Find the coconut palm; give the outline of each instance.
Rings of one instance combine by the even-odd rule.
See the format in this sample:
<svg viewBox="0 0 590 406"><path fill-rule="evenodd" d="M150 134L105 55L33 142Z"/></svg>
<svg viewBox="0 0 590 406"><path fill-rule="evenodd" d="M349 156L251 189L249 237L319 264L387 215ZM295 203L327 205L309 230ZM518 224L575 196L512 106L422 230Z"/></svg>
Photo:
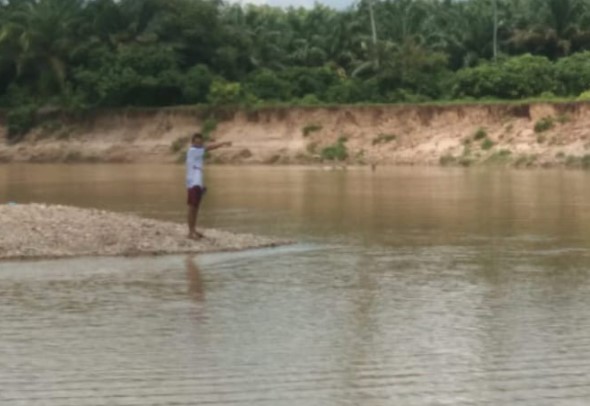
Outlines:
<svg viewBox="0 0 590 406"><path fill-rule="evenodd" d="M567 55L574 51L589 48L590 44L586 41L590 36L590 3L586 0L528 0L528 12L525 16L521 16L520 26L515 27L509 42L514 53L529 52L541 54L553 58ZM530 13L535 9L537 13Z"/></svg>
<svg viewBox="0 0 590 406"><path fill-rule="evenodd" d="M55 85L63 90L66 80L68 59L80 41L77 35L82 26L81 12L83 5L82 0L41 0L37 2L32 0L25 0L11 5L4 16L0 33L0 52L12 57L17 77L27 76L35 80L37 84L49 90Z"/></svg>

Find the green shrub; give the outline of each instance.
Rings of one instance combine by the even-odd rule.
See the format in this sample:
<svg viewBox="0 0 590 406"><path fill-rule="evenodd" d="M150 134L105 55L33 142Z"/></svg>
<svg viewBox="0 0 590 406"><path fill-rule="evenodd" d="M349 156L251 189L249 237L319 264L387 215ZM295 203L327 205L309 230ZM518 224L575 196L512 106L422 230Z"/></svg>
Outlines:
<svg viewBox="0 0 590 406"><path fill-rule="evenodd" d="M442 166L449 166L453 165L457 163L457 158L455 157L451 154L446 154L442 156L441 156L439 160L439 164Z"/></svg>
<svg viewBox="0 0 590 406"><path fill-rule="evenodd" d="M486 98L517 99L538 96L545 92L555 92L559 87L555 77L555 67L547 57L526 54L510 58L497 63L485 63L476 67L463 69L457 72L455 84L453 91L455 97L461 98L469 96L477 98Z"/></svg>
<svg viewBox="0 0 590 406"><path fill-rule="evenodd" d="M484 150L489 150L493 148L495 144L493 141L488 138L485 138L481 145L481 148Z"/></svg>
<svg viewBox="0 0 590 406"><path fill-rule="evenodd" d="M583 92L578 96L577 100L582 101L590 101L590 90L588 90Z"/></svg>
<svg viewBox="0 0 590 406"><path fill-rule="evenodd" d="M459 163L461 166L468 167L472 165L476 161L472 158L467 156L464 156L459 159Z"/></svg>
<svg viewBox="0 0 590 406"><path fill-rule="evenodd" d="M16 142L30 130L35 124L36 107L33 105L26 105L10 111L7 116L8 138L9 142Z"/></svg>
<svg viewBox="0 0 590 406"><path fill-rule="evenodd" d="M211 133L215 131L218 125L218 120L213 117L209 117L203 122L201 131L205 140L209 140L211 137Z"/></svg>
<svg viewBox="0 0 590 406"><path fill-rule="evenodd" d="M289 81L279 77L275 72L267 69L263 69L252 72L248 78L244 85L247 90L257 98L262 100L277 101L287 101L291 99L292 85Z"/></svg>
<svg viewBox="0 0 590 406"><path fill-rule="evenodd" d="M240 83L232 82L216 79L211 84L208 96L208 101L212 104L217 106L224 105L235 105L240 103L243 99L243 92Z"/></svg>
<svg viewBox="0 0 590 406"><path fill-rule="evenodd" d="M323 127L321 125L317 124L309 124L302 128L302 133L304 137L306 137L310 135L311 133L316 132L322 130Z"/></svg>
<svg viewBox="0 0 590 406"><path fill-rule="evenodd" d="M565 163L566 166L569 167L575 168L590 169L590 154L589 156L588 154L581 157L571 155L567 156Z"/></svg>
<svg viewBox="0 0 590 406"><path fill-rule="evenodd" d="M321 104L321 100L314 94L308 94L296 101L296 104L303 106L313 106Z"/></svg>
<svg viewBox="0 0 590 406"><path fill-rule="evenodd" d="M569 56L558 59L555 63L555 76L562 87L562 94L567 95L577 95L585 91L588 87L588 83L590 83L590 52L586 51L573 54ZM590 99L590 94L587 95Z"/></svg>
<svg viewBox="0 0 590 406"><path fill-rule="evenodd" d="M483 139L487 137L487 131L483 128L480 127L474 134L473 137L474 140L478 141Z"/></svg>
<svg viewBox="0 0 590 406"><path fill-rule="evenodd" d="M190 137L186 136L184 137L180 137L170 144L170 151L173 153L177 153L183 150L188 144L190 140Z"/></svg>
<svg viewBox="0 0 590 406"><path fill-rule="evenodd" d="M291 90L291 97L296 98L308 98L309 95L314 95L318 98L325 101L333 101L326 97L326 93L330 87L339 83L341 79L336 71L327 67L312 67L290 66L280 71L279 78L290 84Z"/></svg>
<svg viewBox="0 0 590 406"><path fill-rule="evenodd" d="M524 155L520 155L514 163L515 167L529 167L533 165L537 158L537 155L531 154L533 155L522 154Z"/></svg>
<svg viewBox="0 0 590 406"><path fill-rule="evenodd" d="M321 151L321 155L322 159L333 161L345 161L348 157L348 153L347 149L346 144L347 139L345 137L341 137L337 142L325 148Z"/></svg>
<svg viewBox="0 0 590 406"><path fill-rule="evenodd" d="M393 134L380 134L375 138L373 139L372 144L375 145L387 143L397 140L397 136Z"/></svg>
<svg viewBox="0 0 590 406"><path fill-rule="evenodd" d="M535 123L534 130L537 133L541 133L549 130L553 128L555 124L553 117L548 116L542 118Z"/></svg>
<svg viewBox="0 0 590 406"><path fill-rule="evenodd" d="M511 155L511 151L504 149L503 149L494 153L487 158L486 163L488 164L499 165L506 164L510 162Z"/></svg>
<svg viewBox="0 0 590 406"><path fill-rule="evenodd" d="M206 65L197 65L185 72L183 79L182 94L185 102L190 104L201 103L205 103L207 100L207 96L213 80L213 76L209 69Z"/></svg>

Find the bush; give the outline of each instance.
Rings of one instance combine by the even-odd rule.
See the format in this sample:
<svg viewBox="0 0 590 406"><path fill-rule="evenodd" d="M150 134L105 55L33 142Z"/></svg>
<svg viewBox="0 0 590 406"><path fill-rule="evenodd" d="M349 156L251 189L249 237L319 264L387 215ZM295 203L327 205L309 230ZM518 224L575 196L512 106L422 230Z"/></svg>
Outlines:
<svg viewBox="0 0 590 406"><path fill-rule="evenodd" d="M378 91L376 86L376 82L372 81L363 82L358 79L346 79L336 83L325 92L324 98L327 102L336 103L358 103L364 101L374 101L378 96Z"/></svg>
<svg viewBox="0 0 590 406"><path fill-rule="evenodd" d="M218 122L215 118L209 117L203 122L201 132L202 133L205 140L209 140L211 138L210 136L212 132L216 130L218 123Z"/></svg>
<svg viewBox="0 0 590 406"><path fill-rule="evenodd" d="M486 164L497 165L503 165L509 163L511 159L511 151L504 149L503 149L494 153L487 158L485 162Z"/></svg>
<svg viewBox="0 0 590 406"><path fill-rule="evenodd" d="M274 72L266 69L254 72L247 80L244 85L248 92L250 93L260 100L275 101L287 101L291 99L291 85L288 81L281 78Z"/></svg>
<svg viewBox="0 0 590 406"><path fill-rule="evenodd" d="M345 137L341 137L337 142L332 145L325 148L321 151L321 157L326 160L335 161L345 161L348 157L348 153L346 145L346 141L347 141Z"/></svg>
<svg viewBox="0 0 590 406"><path fill-rule="evenodd" d="M483 139L487 137L487 131L483 128L480 127L474 134L473 137L474 140L478 141Z"/></svg>
<svg viewBox="0 0 590 406"><path fill-rule="evenodd" d="M313 106L321 104L321 101L316 95L312 94L308 94L298 100L294 103L303 106Z"/></svg>
<svg viewBox="0 0 590 406"><path fill-rule="evenodd" d="M467 68L457 72L453 95L460 98L466 97L484 98L489 97L507 99L518 99L538 96L545 92L555 92L560 89L555 76L555 67L548 58L526 54L521 56L510 58L498 63L486 63L473 68Z"/></svg>
<svg viewBox="0 0 590 406"><path fill-rule="evenodd" d="M493 148L495 144L493 141L488 138L487 138L482 142L481 147L484 150L489 150Z"/></svg>
<svg viewBox="0 0 590 406"><path fill-rule="evenodd" d="M224 80L217 79L211 83L211 84L208 96L208 101L212 104L217 106L224 105L233 105L238 104L242 101L243 97L241 85L238 83L232 82L228 82Z"/></svg>
<svg viewBox="0 0 590 406"><path fill-rule="evenodd" d="M11 142L16 142L30 130L35 124L36 106L32 105L26 105L10 111L7 116L8 134L8 140Z"/></svg>
<svg viewBox="0 0 590 406"><path fill-rule="evenodd" d="M457 163L457 158L450 154L448 154L441 156L439 159L439 164L442 166L448 166L453 165Z"/></svg>
<svg viewBox="0 0 590 406"><path fill-rule="evenodd" d="M188 144L190 140L190 137L178 137L170 146L170 151L173 153L177 153L184 149Z"/></svg>
<svg viewBox="0 0 590 406"><path fill-rule="evenodd" d="M279 78L290 85L291 97L296 98L302 98L308 95L317 95L320 99L324 100L326 91L332 86L340 82L341 80L337 72L327 67L314 68L304 67L288 67L280 72Z"/></svg>
<svg viewBox="0 0 590 406"><path fill-rule="evenodd" d="M561 86L561 93L564 95L578 95L586 90L590 84L590 52L587 51L574 54L570 56L559 59L555 64L555 75Z"/></svg>
<svg viewBox="0 0 590 406"><path fill-rule="evenodd" d="M210 87L213 80L213 76L206 65L198 65L188 70L184 75L183 79L182 94L185 102L191 104L202 103L206 103Z"/></svg>
<svg viewBox="0 0 590 406"><path fill-rule="evenodd" d="M535 123L534 130L537 133L541 133L549 130L553 128L555 124L553 117L546 116L548 117L544 117Z"/></svg>
<svg viewBox="0 0 590 406"><path fill-rule="evenodd" d="M319 131L323 128L321 125L317 124L309 124L302 128L302 133L304 137L306 137L310 135L311 133Z"/></svg>

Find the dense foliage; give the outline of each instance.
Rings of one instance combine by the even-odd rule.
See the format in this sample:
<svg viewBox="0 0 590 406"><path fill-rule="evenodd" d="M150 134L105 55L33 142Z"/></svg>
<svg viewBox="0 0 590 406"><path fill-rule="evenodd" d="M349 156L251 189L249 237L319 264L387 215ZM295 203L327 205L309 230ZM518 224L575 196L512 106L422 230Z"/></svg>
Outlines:
<svg viewBox="0 0 590 406"><path fill-rule="evenodd" d="M90 107L155 106L205 103L214 104L255 104L261 102L284 102L302 104L376 102L412 102L429 100L579 96L590 88L590 0L497 0L498 54L494 59L494 0L363 0L341 12L317 4L313 9L294 8L284 9L262 6L243 6L211 0L0 0L0 107L10 108L16 133L26 127L34 107L57 106L74 111ZM376 31L373 38L369 8L373 5Z"/></svg>

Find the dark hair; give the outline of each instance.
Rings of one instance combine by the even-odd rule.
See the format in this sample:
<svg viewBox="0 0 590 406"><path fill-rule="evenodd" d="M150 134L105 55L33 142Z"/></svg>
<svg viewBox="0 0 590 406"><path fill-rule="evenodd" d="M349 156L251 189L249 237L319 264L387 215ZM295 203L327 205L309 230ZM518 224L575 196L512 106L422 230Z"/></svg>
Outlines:
<svg viewBox="0 0 590 406"><path fill-rule="evenodd" d="M193 143L196 139L200 139L203 140L203 134L199 132L192 134L192 141Z"/></svg>

